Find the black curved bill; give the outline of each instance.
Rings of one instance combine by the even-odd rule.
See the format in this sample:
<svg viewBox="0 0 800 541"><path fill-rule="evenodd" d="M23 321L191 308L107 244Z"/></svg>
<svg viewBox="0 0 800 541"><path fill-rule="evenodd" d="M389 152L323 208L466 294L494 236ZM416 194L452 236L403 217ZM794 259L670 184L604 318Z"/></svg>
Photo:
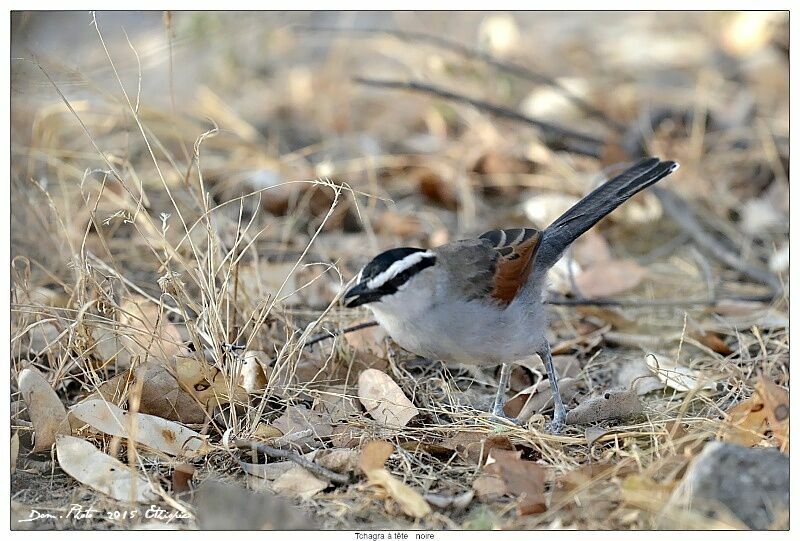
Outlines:
<svg viewBox="0 0 800 541"><path fill-rule="evenodd" d="M344 295L343 298L345 307L352 308L380 300L380 299L385 293L384 291L368 289L364 282L352 286Z"/></svg>

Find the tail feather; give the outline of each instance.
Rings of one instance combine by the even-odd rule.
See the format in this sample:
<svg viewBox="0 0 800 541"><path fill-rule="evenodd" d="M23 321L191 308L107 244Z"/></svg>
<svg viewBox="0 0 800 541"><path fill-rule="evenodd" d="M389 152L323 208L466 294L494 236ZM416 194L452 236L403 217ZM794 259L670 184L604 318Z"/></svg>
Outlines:
<svg viewBox="0 0 800 541"><path fill-rule="evenodd" d="M568 246L582 234L638 192L652 185L676 170L679 165L673 161L663 161L654 157L641 160L630 168L597 188L582 199L544 230L536 257L535 268L542 270L547 269L556 263Z"/></svg>

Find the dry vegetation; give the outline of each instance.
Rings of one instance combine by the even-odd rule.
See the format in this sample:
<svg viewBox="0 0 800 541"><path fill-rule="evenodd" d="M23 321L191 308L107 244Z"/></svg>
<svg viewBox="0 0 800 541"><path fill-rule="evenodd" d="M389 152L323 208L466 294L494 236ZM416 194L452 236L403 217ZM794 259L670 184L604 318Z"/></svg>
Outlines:
<svg viewBox="0 0 800 541"><path fill-rule="evenodd" d="M24 48L24 36L53 13L16 17L12 91L11 339L12 522L34 509L60 517L15 526L41 528L226 527L597 529L744 527L733 509L712 516L685 507L678 489L690 463L712 439L788 451L788 418L779 414L788 402L788 14L517 14L514 19L475 13L390 16L177 13L130 37L99 14L95 24L61 25L65 41L48 55ZM432 246L499 227L542 226L608 174L645 153L679 161L680 171L627 205L576 244L571 271L553 278L551 338L573 407L615 389L621 400L594 420L553 435L543 430L550 412L538 360L514 372L509 409L524 412L526 426L503 423L485 414L496 386L495 371L417 362L373 327L334 337L335 331L368 320L368 312L340 308L336 297L371 256L391 246ZM293 25L319 23L414 30L422 34L334 32ZM152 503L189 518L109 517L103 511L144 510ZM91 66L62 63L57 50L71 47L72 34ZM514 117L516 113L590 136L582 140ZM420 83L416 89L390 89L355 78ZM73 503L102 511L93 520L67 514ZM254 489L263 500L213 484L213 480ZM425 35L471 44L467 55ZM429 86L482 102L432 94ZM773 527L788 526L788 515L777 514Z"/></svg>

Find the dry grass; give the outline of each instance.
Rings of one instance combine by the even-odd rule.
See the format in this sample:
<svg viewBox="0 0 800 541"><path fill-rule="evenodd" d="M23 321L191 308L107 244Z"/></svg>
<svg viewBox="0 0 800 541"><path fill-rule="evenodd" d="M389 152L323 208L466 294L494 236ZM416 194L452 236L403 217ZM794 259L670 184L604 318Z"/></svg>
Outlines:
<svg viewBox="0 0 800 541"><path fill-rule="evenodd" d="M528 221L516 204L539 193L583 194L602 169L623 160L607 156L600 160L548 148L536 132L433 97L368 89L348 81L356 73L419 78L495 103L516 104L533 87L475 60L385 35L347 36L296 32L271 20L263 32L239 16L178 14L168 25L176 38L143 52L116 29L93 23L89 49L102 56L104 69L79 73L81 93L65 87L64 68L53 58L16 62L17 84L39 86L37 97L15 96L12 141L12 401L19 399L15 375L31 364L43 372L68 407L123 370L168 358L172 349L190 345L221 372L227 397L237 396L242 354L227 345L263 352L270 364L265 389L209 412L205 422L193 425L218 447L195 463L198 480L214 478L245 484L237 455L220 444L226 431L246 439L294 404L316 407L335 396L357 400L356 382L361 369L374 365L389 374L422 412L408 427L387 430L356 409L330 423L353 437L322 438L330 448L384 438L397 446L386 467L419 493L458 494L470 490L481 467L441 448L459 432L504 436L547 471L548 510L541 515L517 516L514 498L442 510L414 522L386 503L360 478L297 504L323 528L536 528L627 529L738 526L734 518L709 519L667 504L670 491L707 440L715 438L727 409L752 395L759 376L788 387L788 285L772 303L735 303L739 314L706 306L635 306L590 313L568 306L552 307L553 342L580 361L579 380L587 396L618 384L620 368L652 351L681 362L717 384L714 390L648 393L643 414L630 421L603 421L608 431L589 445L584 427L575 426L556 436L544 432L545 417L537 414L524 428L495 421L482 411L494 391L494 372L407 366L409 356L369 330L304 348L314 336L364 320L365 314L342 310L335 296L373 253L396 245L429 245ZM625 16L618 24L642 41L638 46L663 57L651 66L579 17L569 42L542 33L540 49L520 45L514 58L556 76L581 77L591 103L625 124L657 106L695 113L685 125L672 119L644 137L646 152L678 160L683 167L668 186L691 203L705 227L745 266L760 267L787 244L788 186L788 90L784 59L768 41L751 50L724 49L735 24L729 14L705 15L679 35L669 33L695 16L671 13L660 33L648 15ZM648 268L646 280L626 297L644 300L763 294L764 285L690 245L680 227L658 214L641 225L621 217L601 230L615 257L634 257ZM102 508L115 505L65 475L51 456L25 456L32 429L22 413L11 420L24 441L21 462L12 480L12 497L24 515L29 508L63 510L76 503ZM168 494L174 460L133 453L141 468ZM597 122L560 105L558 123L615 138ZM187 90L179 77L194 46L207 80ZM96 521L62 520L57 528L141 527L147 520L117 521L100 518ZM153 103L141 86L154 76L169 90ZM713 333L732 351L723 355L699 338L698 330ZM124 447L94 436L92 441L128 460ZM161 507L192 510L191 502L168 498ZM481 172L474 164L489 155L500 163ZM632 484L634 477L650 481L648 498ZM146 316L124 301L133 297L149 307ZM772 22L764 31L778 41L782 25ZM750 201L768 208L754 218L747 212ZM464 28L475 29L479 16L463 15ZM419 189L425 175L433 180L434 192ZM712 61L719 49L728 53L727 63ZM158 75L140 66L160 61ZM522 20L523 30L539 29L535 21ZM611 311L632 324L622 329ZM436 16L424 28L431 30L443 21ZM659 203L651 194L638 208ZM739 114L750 101L756 114ZM181 337L162 334L171 325ZM207 43L225 38L216 51Z"/></svg>

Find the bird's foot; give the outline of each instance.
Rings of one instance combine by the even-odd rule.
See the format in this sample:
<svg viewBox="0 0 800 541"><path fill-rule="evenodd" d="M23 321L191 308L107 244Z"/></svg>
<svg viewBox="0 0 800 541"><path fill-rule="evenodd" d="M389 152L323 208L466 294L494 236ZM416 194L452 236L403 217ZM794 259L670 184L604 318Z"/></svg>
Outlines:
<svg viewBox="0 0 800 541"><path fill-rule="evenodd" d="M498 409L497 404L492 410L491 415L496 419L502 422L515 424L519 426L524 425L524 422L514 417L509 417L507 414L506 415L501 405Z"/></svg>
<svg viewBox="0 0 800 541"><path fill-rule="evenodd" d="M560 411L556 410L552 421L546 425L546 431L554 435L559 434L565 425L566 415L564 411Z"/></svg>

